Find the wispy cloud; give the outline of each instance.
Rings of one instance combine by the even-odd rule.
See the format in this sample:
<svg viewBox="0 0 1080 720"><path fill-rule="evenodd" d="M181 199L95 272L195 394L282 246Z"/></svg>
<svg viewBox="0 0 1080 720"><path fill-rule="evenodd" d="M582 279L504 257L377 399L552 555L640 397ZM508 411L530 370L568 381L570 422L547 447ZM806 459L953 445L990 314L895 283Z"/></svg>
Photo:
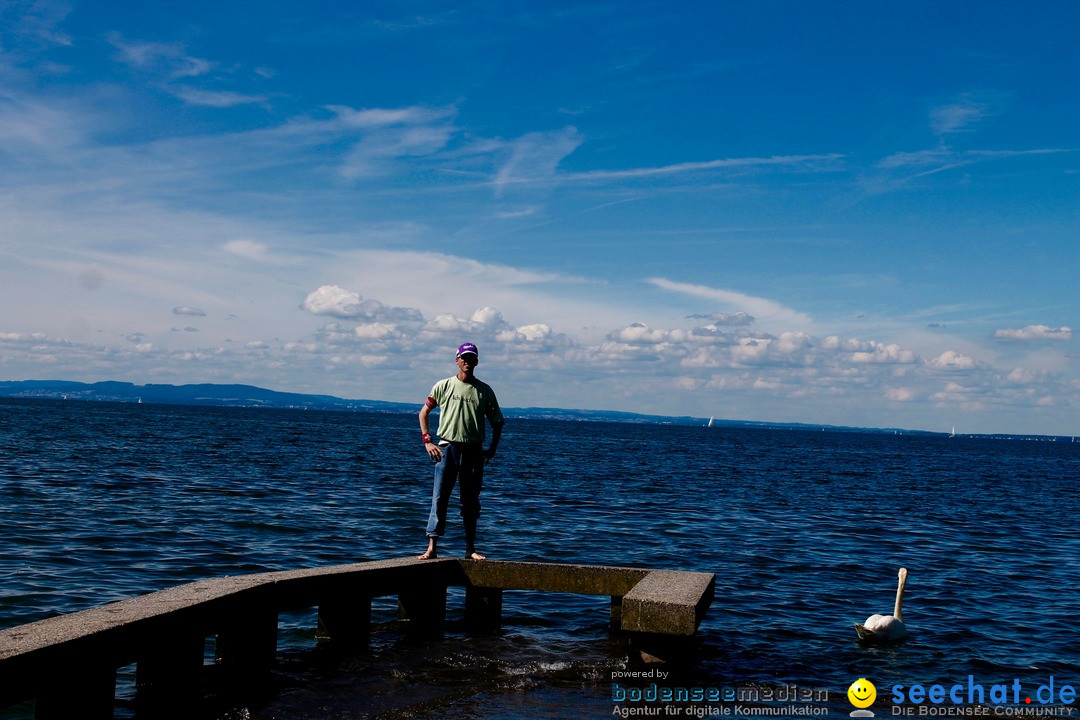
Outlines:
<svg viewBox="0 0 1080 720"><path fill-rule="evenodd" d="M73 38L60 27L71 10L70 4L62 2L7 2L0 3L0 27L5 27L5 31L0 31L0 53L12 50L13 45L17 47L24 45L29 41L33 44L42 44L67 47L73 45Z"/></svg>
<svg viewBox="0 0 1080 720"><path fill-rule="evenodd" d="M721 303L737 311L743 311L762 321L786 323L798 327L807 327L813 322L809 315L791 309L771 300L751 296L734 291L694 284L682 283L663 278L656 277L647 279L649 283L663 289Z"/></svg>
<svg viewBox="0 0 1080 720"><path fill-rule="evenodd" d="M287 264L292 261L285 258L279 257L271 253L267 244L244 238L227 241L222 247L225 251L233 255L263 263L276 265Z"/></svg>
<svg viewBox="0 0 1080 720"><path fill-rule="evenodd" d="M569 174L565 177L569 180L592 181L642 178L714 171L762 168L782 168L802 172L831 172L843 169L844 154L826 154L824 155L810 155L734 158L678 163L664 166L636 168L623 170L600 170Z"/></svg>
<svg viewBox="0 0 1080 720"><path fill-rule="evenodd" d="M921 174L929 174L944 169L982 162L997 161L1034 156L1073 153L1077 152L1077 148L1047 148L1020 150L954 150L947 148L936 148L920 151L895 153L878 162L877 167L887 170L926 167L932 168Z"/></svg>
<svg viewBox="0 0 1080 720"><path fill-rule="evenodd" d="M108 40L117 51L117 59L131 67L143 71L151 72L166 79L190 78L209 74L215 67L215 63L188 54L184 45L180 43L151 42L126 39L121 33L113 32L108 35Z"/></svg>
<svg viewBox="0 0 1080 720"><path fill-rule="evenodd" d="M976 125L988 118L998 114L997 106L1000 102L995 98L966 94L951 102L931 108L929 114L932 131L937 135L946 135L961 132L969 132L974 130Z"/></svg>
<svg viewBox="0 0 1080 720"><path fill-rule="evenodd" d="M268 101L269 95L252 95L226 91L219 91L205 90L183 86L178 86L170 90L175 96L190 104L203 106L224 108L248 104L260 104Z"/></svg>
<svg viewBox="0 0 1080 720"><path fill-rule="evenodd" d="M560 162L581 145L585 138L575 128L569 127L559 131L539 133L529 133L507 144L509 156L502 164L495 177L494 184L496 193L500 194L510 185L524 183L551 182L556 179L556 170Z"/></svg>

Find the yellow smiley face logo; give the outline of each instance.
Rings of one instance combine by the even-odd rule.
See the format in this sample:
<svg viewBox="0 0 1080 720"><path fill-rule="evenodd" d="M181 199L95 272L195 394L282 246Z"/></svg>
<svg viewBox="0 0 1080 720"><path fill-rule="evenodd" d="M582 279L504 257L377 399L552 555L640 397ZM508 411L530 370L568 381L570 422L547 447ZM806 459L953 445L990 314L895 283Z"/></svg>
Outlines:
<svg viewBox="0 0 1080 720"><path fill-rule="evenodd" d="M876 688L871 682L864 678L860 678L849 686L847 695L851 704L857 708L867 708L876 700Z"/></svg>

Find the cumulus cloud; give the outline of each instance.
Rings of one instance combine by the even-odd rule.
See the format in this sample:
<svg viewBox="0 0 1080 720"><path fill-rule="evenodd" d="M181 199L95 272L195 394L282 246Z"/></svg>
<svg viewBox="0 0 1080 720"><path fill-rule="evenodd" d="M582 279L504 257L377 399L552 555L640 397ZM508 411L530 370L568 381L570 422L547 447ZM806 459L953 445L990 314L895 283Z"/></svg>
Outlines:
<svg viewBox="0 0 1080 720"><path fill-rule="evenodd" d="M887 344L873 342L851 354L851 361L858 363L891 363L908 364L913 363L918 359L916 354L910 350L906 350L899 345L894 343Z"/></svg>
<svg viewBox="0 0 1080 720"><path fill-rule="evenodd" d="M202 317L207 315L203 310L197 308L186 306L173 307L172 313L177 315Z"/></svg>
<svg viewBox="0 0 1080 720"><path fill-rule="evenodd" d="M359 293L334 285L324 285L309 293L301 304L300 308L312 314L347 319L362 319L381 322L421 322L422 318L420 311L412 308L390 307L377 300L372 299L364 300Z"/></svg>
<svg viewBox="0 0 1080 720"><path fill-rule="evenodd" d="M48 336L43 333L24 333L0 332L0 341L18 343L42 343L49 340Z"/></svg>
<svg viewBox="0 0 1080 720"><path fill-rule="evenodd" d="M372 322L359 325L354 329L354 333L357 338L368 339L382 339L395 336L399 334L399 329L396 324L379 322Z"/></svg>
<svg viewBox="0 0 1080 720"><path fill-rule="evenodd" d="M1025 327L1016 329L1000 329L994 332L994 338L999 339L1017 341L1037 341L1048 340L1067 341L1072 339L1072 329L1066 326L1055 328L1044 325L1030 325Z"/></svg>
<svg viewBox="0 0 1080 720"><path fill-rule="evenodd" d="M976 361L972 358L952 350L944 352L929 362L930 366L946 369L970 370L976 367Z"/></svg>
<svg viewBox="0 0 1080 720"><path fill-rule="evenodd" d="M517 327L515 332L527 341L533 342L549 338L554 334L550 326L542 323L535 323Z"/></svg>
<svg viewBox="0 0 1080 720"><path fill-rule="evenodd" d="M361 315L360 303L362 298L358 293L344 289L336 285L325 285L318 288L307 295L300 307L306 311L316 315L324 315L342 318L353 318Z"/></svg>
<svg viewBox="0 0 1080 720"><path fill-rule="evenodd" d="M516 337L516 332L514 327L504 319L500 311L489 306L485 306L475 310L470 317L466 318L447 313L438 315L432 320L424 325L424 330L428 332L443 335L455 335L460 336L464 339L493 338L500 335L509 338Z"/></svg>
<svg viewBox="0 0 1080 720"><path fill-rule="evenodd" d="M628 326L608 334L607 338L612 341L632 345L653 345L666 342L669 336L668 332L660 330L655 330L640 322L635 322Z"/></svg>

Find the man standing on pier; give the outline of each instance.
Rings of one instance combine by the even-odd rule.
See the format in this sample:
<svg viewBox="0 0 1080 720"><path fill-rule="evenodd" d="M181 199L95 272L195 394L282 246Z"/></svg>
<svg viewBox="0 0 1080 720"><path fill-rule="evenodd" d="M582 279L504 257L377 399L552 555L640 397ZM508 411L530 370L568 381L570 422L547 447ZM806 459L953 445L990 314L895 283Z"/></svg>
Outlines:
<svg viewBox="0 0 1080 720"><path fill-rule="evenodd" d="M426 453L436 463L431 508L427 526L428 548L418 559L437 558L437 541L445 532L448 505L455 483L460 483L459 495L466 540L466 557L476 560L486 559L475 548L477 522L481 507L479 499L485 463L495 455L502 431L504 420L495 394L490 386L474 377L474 371L478 361L478 349L473 343L466 342L458 348L456 360L458 371L455 376L436 382L419 413L419 422ZM429 430L429 415L436 406L440 408L437 442ZM485 420L492 425L491 445L484 451Z"/></svg>

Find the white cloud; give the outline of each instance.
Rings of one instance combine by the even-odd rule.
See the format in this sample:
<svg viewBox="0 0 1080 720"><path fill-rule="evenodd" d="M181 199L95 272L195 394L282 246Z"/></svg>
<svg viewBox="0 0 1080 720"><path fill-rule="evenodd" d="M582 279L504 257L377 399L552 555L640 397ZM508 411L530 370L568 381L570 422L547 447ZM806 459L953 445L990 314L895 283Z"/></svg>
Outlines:
<svg viewBox="0 0 1080 720"><path fill-rule="evenodd" d="M43 333L26 333L0 332L0 341L18 343L40 343L47 342L49 339L47 335Z"/></svg>
<svg viewBox="0 0 1080 720"><path fill-rule="evenodd" d="M851 362L862 363L893 363L908 364L916 362L918 358L914 352L905 349L894 343L887 344L874 342L870 344L869 348L856 351L851 354Z"/></svg>
<svg viewBox="0 0 1080 720"><path fill-rule="evenodd" d="M301 304L301 309L313 314L348 319L364 319L376 322L377 327L389 327L388 322L409 322L418 323L423 320L419 311L412 308L390 307L375 299L363 300L359 293L334 285L324 285L309 293Z"/></svg>
<svg viewBox="0 0 1080 720"><path fill-rule="evenodd" d="M645 324L638 321L624 328L609 333L608 339L615 342L633 345L655 345L667 341L668 333L664 331L651 329Z"/></svg>
<svg viewBox="0 0 1080 720"><path fill-rule="evenodd" d="M344 126L366 130L371 130L394 126L420 126L444 122L453 118L456 114L454 107L444 107L438 108L418 106L412 106L400 108L373 108L357 110L347 106L329 105L325 107L334 113L338 119Z"/></svg>
<svg viewBox="0 0 1080 720"><path fill-rule="evenodd" d="M541 323L536 323L516 327L516 333L524 338L526 341L533 342L549 338L553 335L553 331L547 324Z"/></svg>
<svg viewBox="0 0 1080 720"><path fill-rule="evenodd" d="M197 308L184 306L173 307L172 313L178 315L203 317L207 314L202 310Z"/></svg>
<svg viewBox="0 0 1080 720"><path fill-rule="evenodd" d="M972 369L976 367L976 362L973 358L961 354L955 351L950 350L944 352L929 362L931 366L947 369L968 370Z"/></svg>
<svg viewBox="0 0 1080 720"><path fill-rule="evenodd" d="M708 319L713 326L747 326L755 323L755 318L744 311L739 311L731 314L715 312L705 315L698 314L687 316L690 319Z"/></svg>
<svg viewBox="0 0 1080 720"><path fill-rule="evenodd" d="M1057 341L1067 341L1072 339L1072 329L1066 326L1056 328L1043 325L1030 325L1025 327L1016 329L1000 329L994 332L994 338L1007 340L1022 341L1050 340Z"/></svg>
<svg viewBox="0 0 1080 720"><path fill-rule="evenodd" d="M395 336L399 334L398 326L394 324L377 322L358 325L353 332L358 338L371 339L381 339Z"/></svg>
<svg viewBox="0 0 1080 720"><path fill-rule="evenodd" d="M353 318L358 317L362 314L361 303L361 296L357 293L345 289L335 285L326 285L318 288L307 295L302 303L301 308L313 314L344 318Z"/></svg>

